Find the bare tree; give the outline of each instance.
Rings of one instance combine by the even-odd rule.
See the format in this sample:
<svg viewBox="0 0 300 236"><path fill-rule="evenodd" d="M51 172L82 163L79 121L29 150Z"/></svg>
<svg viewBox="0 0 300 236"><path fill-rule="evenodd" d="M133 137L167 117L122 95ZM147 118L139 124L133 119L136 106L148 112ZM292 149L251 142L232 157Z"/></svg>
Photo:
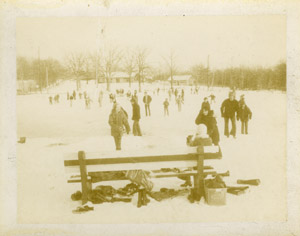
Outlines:
<svg viewBox="0 0 300 236"><path fill-rule="evenodd" d="M128 50L127 50L123 60L123 69L125 70L128 75L129 79L129 87L131 87L131 79L132 75L135 70L135 55L132 51Z"/></svg>
<svg viewBox="0 0 300 236"><path fill-rule="evenodd" d="M90 54L89 56L89 60L91 64L91 66L95 76L95 82L97 88L98 86L99 80L99 76L101 73L101 68L102 56L102 52L99 50L95 52Z"/></svg>
<svg viewBox="0 0 300 236"><path fill-rule="evenodd" d="M201 64L197 64L199 65L194 65L190 70L191 73L193 77L196 81L196 85L199 85L200 83L200 81L204 80L205 77L207 73L206 71L207 71L205 67Z"/></svg>
<svg viewBox="0 0 300 236"><path fill-rule="evenodd" d="M86 56L82 53L71 53L66 56L66 62L67 66L71 72L71 73L75 75L76 79L77 92L81 87L80 80L80 74L83 72L85 64L86 64Z"/></svg>
<svg viewBox="0 0 300 236"><path fill-rule="evenodd" d="M171 89L173 89L173 76L176 72L177 69L175 63L176 56L174 50L171 50L169 56L166 58L165 56L164 59L167 65L170 72L171 84Z"/></svg>
<svg viewBox="0 0 300 236"><path fill-rule="evenodd" d="M110 91L110 85L112 73L115 71L118 66L121 59L121 52L118 48L114 47L110 47L104 54L103 61L102 71L104 74L106 79L107 85L107 91Z"/></svg>
<svg viewBox="0 0 300 236"><path fill-rule="evenodd" d="M145 78L144 77L144 72L147 67L146 61L148 54L148 50L145 48L138 48L136 51L136 58L135 56L137 68L138 73L139 91L140 93L141 91L141 79Z"/></svg>

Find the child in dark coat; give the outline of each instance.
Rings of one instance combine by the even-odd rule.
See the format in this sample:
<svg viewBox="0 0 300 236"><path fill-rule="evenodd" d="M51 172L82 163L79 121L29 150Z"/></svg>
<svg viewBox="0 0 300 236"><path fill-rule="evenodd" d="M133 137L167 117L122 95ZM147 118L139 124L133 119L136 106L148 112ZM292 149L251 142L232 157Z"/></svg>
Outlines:
<svg viewBox="0 0 300 236"><path fill-rule="evenodd" d="M237 120L241 120L241 133L244 134L248 134L248 122L252 117L252 113L250 109L245 103L246 102L242 101L237 114Z"/></svg>
<svg viewBox="0 0 300 236"><path fill-rule="evenodd" d="M197 128L196 133L193 135L189 135L187 138L187 145L190 146L211 146L212 144L212 140L207 133L207 129L206 125L202 124L201 124L197 126ZM181 185L182 187L191 186L192 186L191 180L190 176L183 176L178 178L185 180L185 183Z"/></svg>
<svg viewBox="0 0 300 236"><path fill-rule="evenodd" d="M204 124L207 128L207 132L210 137L211 138L214 145L218 145L220 140L218 128L216 119L213 114L213 111L211 110L209 111L206 107L201 110L200 111L195 121L196 125Z"/></svg>

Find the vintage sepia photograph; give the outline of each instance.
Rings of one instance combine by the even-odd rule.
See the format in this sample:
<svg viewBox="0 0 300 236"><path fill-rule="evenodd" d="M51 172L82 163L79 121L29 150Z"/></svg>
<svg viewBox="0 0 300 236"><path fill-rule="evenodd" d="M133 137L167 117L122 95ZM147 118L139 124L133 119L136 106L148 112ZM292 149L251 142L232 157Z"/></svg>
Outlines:
<svg viewBox="0 0 300 236"><path fill-rule="evenodd" d="M287 19L285 15L166 16L38 17L16 17L16 73L17 183L17 223L22 224L80 224L135 223L266 222L285 222L287 218L287 91Z"/></svg>

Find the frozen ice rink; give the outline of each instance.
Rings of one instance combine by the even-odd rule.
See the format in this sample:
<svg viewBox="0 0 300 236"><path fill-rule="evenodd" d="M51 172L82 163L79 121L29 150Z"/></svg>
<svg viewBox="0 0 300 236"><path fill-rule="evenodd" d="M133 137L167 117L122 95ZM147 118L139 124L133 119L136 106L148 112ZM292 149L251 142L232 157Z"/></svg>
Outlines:
<svg viewBox="0 0 300 236"><path fill-rule="evenodd" d="M142 150L147 154L147 150L163 150L186 145L186 136L194 133L196 126L194 122L204 97L213 93L216 97L216 114L220 135L223 159L204 163L211 165L219 172L230 170L230 177L223 178L227 185L235 185L237 179L251 179L258 178L262 183L258 186L251 186L245 194L238 196L227 194L227 204L223 206L209 206L202 200L197 204L190 204L186 196L158 202L153 199L146 207L136 208L136 198L130 203L106 203L94 205L94 211L81 214L71 213L80 203L71 200L70 195L81 188L80 184L68 184L64 169L64 154L81 150L88 152L116 153L113 139L110 135L108 119L112 107L105 89L107 84L101 84L96 88L94 81L82 82L81 92L87 91L93 102L90 109L86 109L84 99L74 101L71 108L66 92L72 92L76 87L75 81L66 81L58 86L49 89L48 93L17 96L17 137L27 137L25 144L17 144L18 190L18 223L25 223L117 223L208 222L223 222L236 221L240 222L283 221L286 217L286 93L275 91L237 91L237 100L241 94L245 94L246 103L252 111L253 116L249 123L249 135L240 134L241 124L237 121L237 139L228 138L223 135L224 122L220 115L221 102L228 97L229 88L213 88L209 91L204 87L200 87L199 94L191 94L191 87L185 86L185 98L182 111L178 112L173 95L169 105L170 117L163 117L163 100L168 97L167 90L170 86L161 86L159 95L153 93L159 84L144 84L142 88L147 90L152 97L151 116L146 118L142 101L143 93L139 93L139 104L141 108L141 117L140 124L143 136L124 135L122 139L122 152L131 153ZM162 186L169 188L179 188L183 181L176 178L154 179L155 189L159 190ZM128 114L131 128L133 123L131 119L132 109L129 101L126 96L116 98ZM60 93L60 103L51 105L47 97ZM115 187L124 187L128 181L104 182L104 186L110 184ZM112 90L123 88L127 92L128 84L111 84ZM98 95L101 88L104 92L103 105L99 108ZM137 84L133 84L131 90L137 89Z"/></svg>

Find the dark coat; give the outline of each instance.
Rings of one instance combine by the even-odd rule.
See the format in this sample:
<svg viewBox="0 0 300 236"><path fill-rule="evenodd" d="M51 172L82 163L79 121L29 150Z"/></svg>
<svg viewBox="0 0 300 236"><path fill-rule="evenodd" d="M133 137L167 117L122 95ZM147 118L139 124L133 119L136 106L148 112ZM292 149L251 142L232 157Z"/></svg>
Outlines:
<svg viewBox="0 0 300 236"><path fill-rule="evenodd" d="M225 100L224 100L221 106L221 113L222 117L231 118L229 117L234 117L236 112L238 112L239 105L237 100L232 100L232 102L229 98Z"/></svg>
<svg viewBox="0 0 300 236"><path fill-rule="evenodd" d="M198 125L202 124L206 125L207 129L207 132L210 137L215 145L219 145L218 144L220 140L218 128L216 119L212 114L214 113L211 111L209 111L207 115L204 115L201 109L195 121L196 124Z"/></svg>
<svg viewBox="0 0 300 236"><path fill-rule="evenodd" d="M132 113L132 120L137 121L141 120L140 119L140 107L137 103L133 103L132 108L133 108Z"/></svg>
<svg viewBox="0 0 300 236"><path fill-rule="evenodd" d="M201 109L202 111L205 107L206 109L206 110L210 111L210 106L209 102L202 102Z"/></svg>
<svg viewBox="0 0 300 236"><path fill-rule="evenodd" d="M238 114L237 112L237 117L238 121L240 119L242 121L247 121L252 118L252 113L248 106L246 104L244 108L243 107L239 107Z"/></svg>
<svg viewBox="0 0 300 236"><path fill-rule="evenodd" d="M187 141L187 145L190 146L211 146L212 144L212 139L210 137L206 138L196 138L193 140L191 140L192 136L190 136L190 140L188 136Z"/></svg>
<svg viewBox="0 0 300 236"><path fill-rule="evenodd" d="M166 108L169 106L169 102L168 101L164 101L163 106L164 104L165 109Z"/></svg>
<svg viewBox="0 0 300 236"><path fill-rule="evenodd" d="M143 97L143 102L146 104L150 104L152 100L152 97L149 95L147 95Z"/></svg>
<svg viewBox="0 0 300 236"><path fill-rule="evenodd" d="M128 122L127 117L122 109L117 113L115 109L113 109L109 117L109 124L111 127L111 135L114 136L120 136L123 134L124 130L123 126L125 126L127 134L128 133L130 132L130 127Z"/></svg>

